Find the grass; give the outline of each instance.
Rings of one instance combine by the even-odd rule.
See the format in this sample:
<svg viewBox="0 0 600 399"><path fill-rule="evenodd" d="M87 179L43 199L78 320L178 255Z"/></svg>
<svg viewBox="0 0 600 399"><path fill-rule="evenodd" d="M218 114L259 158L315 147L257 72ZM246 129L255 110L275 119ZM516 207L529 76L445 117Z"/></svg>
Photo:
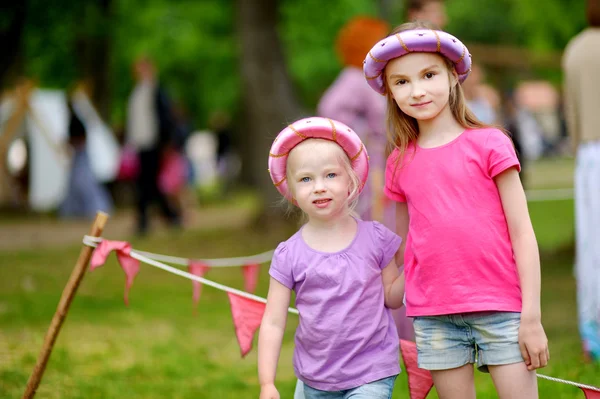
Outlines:
<svg viewBox="0 0 600 399"><path fill-rule="evenodd" d="M123 305L124 276L112 255L106 265L86 276L72 305L49 362L37 395L41 398L220 398L257 398L259 390L256 373L256 349L242 360L234 333L227 297L224 293L208 287L204 288L197 312L193 311L191 282L143 264L130 295L130 307ZM43 339L63 289L79 253L80 246L47 250L10 251L0 256L0 399L21 397L42 345ZM551 362L542 374L599 386L600 366L582 363L576 320L575 290L572 272L573 204L568 200L530 203L530 212L543 255L543 322L550 340ZM158 236L133 241L134 248L192 258L230 257L258 253L271 248L291 233L280 228L265 227L260 230L198 232L188 231L172 236ZM295 383L291 363L296 316L290 315L279 365L277 384L283 398L291 398ZM540 398L584 398L577 388L540 379ZM211 269L207 278L238 288L244 286L241 271L237 268ZM495 391L488 375L476 373L478 398L496 398ZM406 373L397 379L393 398L408 398ZM268 265L263 265L257 292L261 296L267 295ZM437 398L435 391L428 397Z"/></svg>

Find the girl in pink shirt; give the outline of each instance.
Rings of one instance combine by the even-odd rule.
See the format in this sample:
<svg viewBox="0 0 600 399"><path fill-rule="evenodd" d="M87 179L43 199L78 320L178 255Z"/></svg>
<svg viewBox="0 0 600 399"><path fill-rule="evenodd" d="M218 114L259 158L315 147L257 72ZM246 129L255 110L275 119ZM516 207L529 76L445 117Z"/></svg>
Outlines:
<svg viewBox="0 0 600 399"><path fill-rule="evenodd" d="M397 263L405 265L407 315L414 318L419 367L430 370L439 396L444 399L475 398L473 363L491 374L500 398L538 398L535 370L546 365L549 358L547 339L541 323L540 296L540 267L537 243L528 213L526 199L518 174L520 167L510 138L502 131L479 122L465 104L461 83L470 73L471 59L467 48L454 36L421 23L408 23L400 26L370 50L364 64L365 77L372 88L387 98L389 135L393 150L388 158L386 170L385 194L397 203L397 233L406 238L397 256Z"/></svg>
<svg viewBox="0 0 600 399"><path fill-rule="evenodd" d="M258 365L262 399L279 399L280 395L274 385L277 365L292 291L296 293L295 302L300 318L296 332L293 364L296 376L304 382L304 398L359 399L391 399L395 379L399 372L399 341L397 331L389 309L402 306L404 291L404 276L400 274L393 258L400 246L401 238L380 223L363 221L353 216L353 209L368 176L368 159L366 150L358 137L348 126L330 119L314 117L294 122L277 136L270 151L269 170L274 184L284 197L303 211L308 221L297 233L276 248L269 272L271 277L266 307L260 329L258 344Z"/></svg>

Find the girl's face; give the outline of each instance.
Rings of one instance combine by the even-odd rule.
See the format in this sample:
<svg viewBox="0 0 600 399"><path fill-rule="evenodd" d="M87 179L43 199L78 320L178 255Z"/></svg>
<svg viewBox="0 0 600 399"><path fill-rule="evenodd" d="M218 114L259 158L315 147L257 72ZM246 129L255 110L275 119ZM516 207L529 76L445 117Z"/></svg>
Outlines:
<svg viewBox="0 0 600 399"><path fill-rule="evenodd" d="M324 140L307 140L297 146L290 152L287 163L289 184L298 206L308 215L309 219L329 220L347 214L349 191L351 180L341 160L346 155L337 144Z"/></svg>
<svg viewBox="0 0 600 399"><path fill-rule="evenodd" d="M449 72L442 56L431 53L411 53L392 60L386 65L385 74L388 87L393 98L402 112L418 121L430 120L438 116L448 105L451 84L456 84L457 80L455 76Z"/></svg>

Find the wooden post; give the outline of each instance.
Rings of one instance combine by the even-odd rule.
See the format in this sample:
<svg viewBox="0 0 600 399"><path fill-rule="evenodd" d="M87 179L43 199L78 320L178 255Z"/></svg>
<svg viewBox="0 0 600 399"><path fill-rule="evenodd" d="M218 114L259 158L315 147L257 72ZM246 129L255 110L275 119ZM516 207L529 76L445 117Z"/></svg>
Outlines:
<svg viewBox="0 0 600 399"><path fill-rule="evenodd" d="M58 306L45 337L42 349L32 374L29 379L23 399L33 398L37 390L55 342L78 287L84 275L93 252L93 248L85 244L80 253L78 260L64 289ZM98 212L90 231L89 236L100 237L108 219L108 215L102 212Z"/></svg>

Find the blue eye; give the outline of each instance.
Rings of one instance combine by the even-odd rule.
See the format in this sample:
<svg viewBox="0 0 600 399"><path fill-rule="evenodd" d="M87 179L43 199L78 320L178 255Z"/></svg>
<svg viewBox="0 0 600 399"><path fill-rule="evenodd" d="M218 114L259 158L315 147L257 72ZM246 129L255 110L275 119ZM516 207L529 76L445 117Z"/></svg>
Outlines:
<svg viewBox="0 0 600 399"><path fill-rule="evenodd" d="M327 178L333 178L337 176L337 174L335 173L329 173L327 176Z"/></svg>
<svg viewBox="0 0 600 399"><path fill-rule="evenodd" d="M310 178L308 177L304 177L300 179L300 182L302 182L306 183L310 181Z"/></svg>

